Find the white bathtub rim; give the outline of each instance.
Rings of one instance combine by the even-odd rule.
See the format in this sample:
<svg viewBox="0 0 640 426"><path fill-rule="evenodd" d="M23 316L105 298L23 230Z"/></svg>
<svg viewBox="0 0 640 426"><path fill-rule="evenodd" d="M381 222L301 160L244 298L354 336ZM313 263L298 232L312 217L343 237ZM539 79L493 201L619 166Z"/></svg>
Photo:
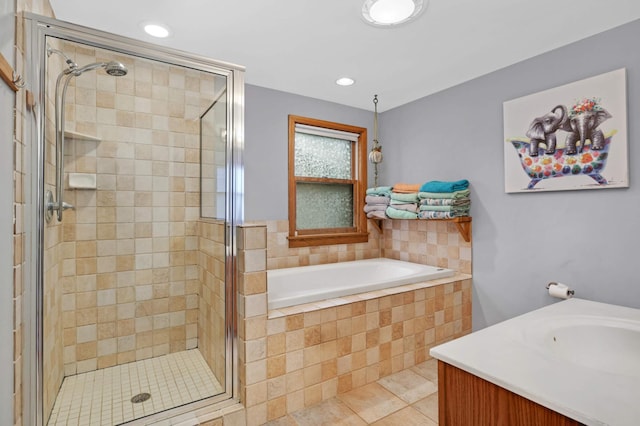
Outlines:
<svg viewBox="0 0 640 426"><path fill-rule="evenodd" d="M355 264L364 265L368 263L413 268L422 271L427 268L430 272L430 277L428 281L451 277L457 274L455 270L429 265L425 265L385 258L375 258L362 260L298 267L278 269L267 271L267 288L268 310L283 309L293 306L323 301L365 293L417 283L428 280L417 278L415 273L404 278L395 279L391 285L388 280L375 280L355 285L351 283L329 289L308 289L303 292L284 296L270 297L269 286L269 281L280 276L286 276L299 271L304 273L317 271L342 269L350 267Z"/></svg>

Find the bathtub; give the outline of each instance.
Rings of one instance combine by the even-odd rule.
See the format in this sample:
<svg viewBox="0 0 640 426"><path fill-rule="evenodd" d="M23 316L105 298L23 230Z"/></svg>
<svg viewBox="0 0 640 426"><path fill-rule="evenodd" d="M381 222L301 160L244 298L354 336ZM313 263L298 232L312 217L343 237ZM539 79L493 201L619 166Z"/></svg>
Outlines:
<svg viewBox="0 0 640 426"><path fill-rule="evenodd" d="M327 264L279 269L267 271L267 285L268 309L275 309L350 295L436 279L454 276L454 270L384 258L371 259Z"/></svg>
<svg viewBox="0 0 640 426"><path fill-rule="evenodd" d="M433 357L587 425L637 426L640 422L640 405L637 400L640 393L640 310L579 299L568 299L531 312L433 348L430 353Z"/></svg>

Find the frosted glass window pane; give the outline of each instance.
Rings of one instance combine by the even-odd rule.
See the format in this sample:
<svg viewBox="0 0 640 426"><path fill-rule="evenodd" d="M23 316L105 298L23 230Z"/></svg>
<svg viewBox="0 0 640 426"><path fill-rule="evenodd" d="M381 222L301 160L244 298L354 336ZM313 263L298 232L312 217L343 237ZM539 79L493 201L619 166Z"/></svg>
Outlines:
<svg viewBox="0 0 640 426"><path fill-rule="evenodd" d="M351 179L351 142L346 140L295 132L295 176L341 179Z"/></svg>
<svg viewBox="0 0 640 426"><path fill-rule="evenodd" d="M306 183L296 183L296 220L298 229L338 228L353 227L353 186L349 184L328 184Z"/></svg>

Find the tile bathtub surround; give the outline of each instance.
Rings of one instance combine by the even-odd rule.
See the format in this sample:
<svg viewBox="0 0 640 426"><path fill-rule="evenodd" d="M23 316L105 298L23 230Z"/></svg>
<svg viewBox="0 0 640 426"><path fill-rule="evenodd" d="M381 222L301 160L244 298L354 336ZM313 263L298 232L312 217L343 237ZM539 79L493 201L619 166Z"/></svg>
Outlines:
<svg viewBox="0 0 640 426"><path fill-rule="evenodd" d="M472 274L472 243L465 241L458 231L455 223L435 220L383 220L384 240L382 244L382 257L453 269L466 274Z"/></svg>
<svg viewBox="0 0 640 426"><path fill-rule="evenodd" d="M454 223L434 220L383 220L383 236L369 224L369 243L333 245L304 248L288 248L288 221L283 221L266 221L267 231L267 270L276 269L382 257L453 269L471 275L471 242L466 242L459 233Z"/></svg>
<svg viewBox="0 0 640 426"><path fill-rule="evenodd" d="M390 293L378 292L357 296L352 303L345 303L340 298L334 307L324 304L322 308L307 305L266 313L266 289L265 262L259 262L260 255L264 256L264 249L257 244L248 249L241 249L239 256L241 288L251 281L253 290L239 296L238 304L241 321L239 326L241 398L247 409L247 424L261 424L314 405L418 365L429 359L428 350L433 346L471 332L471 276L460 273L450 280L438 280L439 285L423 288L412 285L397 288ZM254 225L243 230L244 236L264 232L265 226ZM405 397L411 399L417 398L407 386ZM402 378L406 382L411 378Z"/></svg>
<svg viewBox="0 0 640 426"><path fill-rule="evenodd" d="M275 269L331 263L381 257L380 239L377 231L369 225L369 241L366 243L333 245L297 248L289 248L287 239L289 230L287 219L277 221L266 221L267 231L267 270Z"/></svg>

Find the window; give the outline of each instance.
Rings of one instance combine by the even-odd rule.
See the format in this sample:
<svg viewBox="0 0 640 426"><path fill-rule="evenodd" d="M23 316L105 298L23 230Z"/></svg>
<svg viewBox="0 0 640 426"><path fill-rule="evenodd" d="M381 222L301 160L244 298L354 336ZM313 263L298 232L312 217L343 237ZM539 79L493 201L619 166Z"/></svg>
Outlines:
<svg viewBox="0 0 640 426"><path fill-rule="evenodd" d="M300 247L333 244L366 242L368 238L366 218L363 207L366 188L367 165L366 160L367 130L364 128L297 116L289 116L289 247Z"/></svg>

